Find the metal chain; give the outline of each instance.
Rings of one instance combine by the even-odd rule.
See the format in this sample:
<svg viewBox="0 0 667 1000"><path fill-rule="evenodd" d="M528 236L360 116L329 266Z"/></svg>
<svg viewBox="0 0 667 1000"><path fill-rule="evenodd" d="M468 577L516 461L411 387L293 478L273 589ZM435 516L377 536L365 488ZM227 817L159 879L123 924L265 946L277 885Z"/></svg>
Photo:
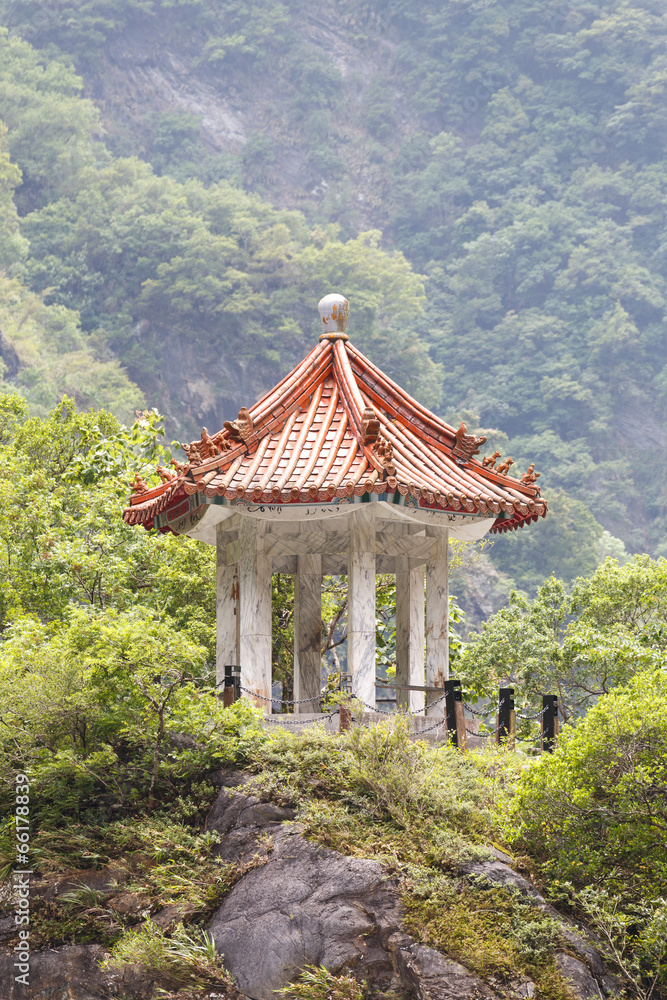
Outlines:
<svg viewBox="0 0 667 1000"><path fill-rule="evenodd" d="M430 726L414 732L413 735L417 736L417 737L425 733L446 725L446 719L443 717L434 724Z"/></svg>
<svg viewBox="0 0 667 1000"><path fill-rule="evenodd" d="M295 705L308 704L325 699L326 695L320 695L305 699L293 700L263 696L251 690L239 685L240 691L256 699L270 703L279 702L284 705ZM446 693L423 708L408 714L416 718L442 702L446 697ZM312 724L313 720L284 721L267 718L266 721L274 724L299 726ZM478 711L464 701L464 708L474 716L483 717L490 715L495 711L495 706L491 707L486 711ZM548 709L544 708L533 715L523 715L516 712L516 718L523 721L534 721L541 718ZM477 733L466 726L466 731L472 736L487 738L498 733L500 726L490 733ZM384 712L357 698L360 703L368 710L374 713L388 716L393 713ZM447 723L444 718L432 726L421 730L416 735L430 731ZM340 713L337 709L329 714L321 714L321 719L328 721ZM505 698L498 703L498 709L505 703ZM351 716L352 720L358 724L362 722ZM216 687L222 686L224 681L218 683Z"/></svg>
<svg viewBox="0 0 667 1000"><path fill-rule="evenodd" d="M473 730L467 726L465 727L467 734L474 737L487 738L494 734L488 733L480 733Z"/></svg>
<svg viewBox="0 0 667 1000"><path fill-rule="evenodd" d="M446 698L446 693L434 701L427 704L424 708L417 710L417 712L412 714L418 715L416 714L424 713L438 704Z"/></svg>
<svg viewBox="0 0 667 1000"><path fill-rule="evenodd" d="M485 711L477 711L469 704L464 702L465 709L469 711L472 715L480 717L484 717L491 714L495 711L496 706L491 706ZM502 698L498 704L498 708L502 707L506 700Z"/></svg>
<svg viewBox="0 0 667 1000"><path fill-rule="evenodd" d="M323 696L320 694L307 699L291 700L276 696L269 697L263 696L248 689L242 686L238 686L240 690L254 698L270 703L279 702L286 705L297 705L310 703L323 700Z"/></svg>
<svg viewBox="0 0 667 1000"><path fill-rule="evenodd" d="M329 721L339 714L338 710L326 715L322 713L317 719L295 720L286 720L270 718L268 716L261 720L261 721L283 726L297 726L312 725L324 721Z"/></svg>
<svg viewBox="0 0 667 1000"><path fill-rule="evenodd" d="M497 735L502 727L498 726L493 730L487 733L476 732L470 729L466 725L466 732L470 735L475 737L484 738L489 738Z"/></svg>
<svg viewBox="0 0 667 1000"><path fill-rule="evenodd" d="M524 721L533 721L542 717L549 706L548 706L533 715L522 715L516 712L516 718L520 719Z"/></svg>

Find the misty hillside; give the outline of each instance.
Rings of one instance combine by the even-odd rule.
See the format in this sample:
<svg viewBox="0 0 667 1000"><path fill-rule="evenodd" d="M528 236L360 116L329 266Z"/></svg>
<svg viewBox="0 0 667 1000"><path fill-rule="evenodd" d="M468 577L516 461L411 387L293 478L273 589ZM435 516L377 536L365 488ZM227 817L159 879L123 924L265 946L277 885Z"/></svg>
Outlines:
<svg viewBox="0 0 667 1000"><path fill-rule="evenodd" d="M658 2L541 4L530 2L260 3L73 2L53 8L2 0L0 117L7 127L0 177L3 287L0 321L5 378L43 410L66 391L82 405L106 405L126 420L136 406L155 405L167 414L170 433L180 439L227 419L273 384L313 344L316 301L334 287L351 302L350 333L359 347L445 418L487 433L490 447L512 455L519 472L534 460L555 516L524 538L495 544L494 566L527 587L553 569L566 579L592 570L605 554L664 550L667 365L665 346L665 76L667 18Z"/></svg>

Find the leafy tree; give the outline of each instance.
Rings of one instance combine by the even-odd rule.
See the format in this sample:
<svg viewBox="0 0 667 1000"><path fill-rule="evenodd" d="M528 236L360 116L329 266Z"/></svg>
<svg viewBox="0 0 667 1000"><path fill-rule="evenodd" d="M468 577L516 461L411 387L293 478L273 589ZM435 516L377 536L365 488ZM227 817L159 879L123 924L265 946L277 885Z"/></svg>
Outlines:
<svg viewBox="0 0 667 1000"><path fill-rule="evenodd" d="M80 409L101 407L114 413L119 419L132 420L136 410L143 408L143 396L139 388L130 381L117 358L99 354L94 343L81 329L78 313L60 305L45 305L42 297L26 288L18 278L0 276L0 329L14 357L14 364L4 372L3 389L16 391L27 400L34 416L45 417L65 395L72 398Z"/></svg>
<svg viewBox="0 0 667 1000"><path fill-rule="evenodd" d="M13 36L3 26L0 30L0 118L8 128L8 150L13 161L21 169L22 181L16 197L19 210L23 213L61 196L73 194L79 187L83 178L98 160L106 160L108 155L102 143L94 143L93 137L100 129L98 112L93 103L81 97L82 81L65 62L46 58L21 39Z"/></svg>
<svg viewBox="0 0 667 1000"><path fill-rule="evenodd" d="M37 47L58 46L84 60L89 59L106 41L108 37L123 28L133 16L150 13L154 6L152 0L88 0L84 3L73 0L46 7L35 0L28 0L24 3L16 0L3 0L0 6L3 22L10 28L18 32L29 42Z"/></svg>
<svg viewBox="0 0 667 1000"><path fill-rule="evenodd" d="M578 906L594 925L610 957L639 996L647 1000L667 984L664 887L667 876L664 846L667 823L664 789L667 773L667 675L664 670L647 669L602 697L576 725L563 728L555 752L537 757L519 779L507 818L509 840L539 859L543 873L551 880L552 891Z"/></svg>
<svg viewBox="0 0 667 1000"><path fill-rule="evenodd" d="M10 268L21 260L27 254L27 244L20 234L18 217L13 198L15 189L21 182L21 173L17 166L11 162L7 147L7 126L0 120L0 267L6 270Z"/></svg>
<svg viewBox="0 0 667 1000"><path fill-rule="evenodd" d="M569 598L563 583L553 577L540 587L533 601L516 592L511 592L509 604L484 623L480 631L470 635L461 655L460 674L468 686L477 693L492 697L500 682L516 683L519 704L537 706L541 693L557 693L563 718L570 720L586 711L602 696L630 680L637 671L665 667L665 560L638 556L620 568L614 559L609 559L588 579L578 579Z"/></svg>
<svg viewBox="0 0 667 1000"><path fill-rule="evenodd" d="M0 517L0 631L27 613L50 623L66 615L70 605L125 611L140 605L164 615L174 628L183 630L215 656L215 553L189 539L151 535L125 525L121 516L131 478L138 469L146 476L154 475L155 461L166 460L160 421L155 413L141 415L131 430L122 429L114 418L104 412L77 414L71 401L62 401L47 419L30 418L18 397L0 395L4 428L0 446L6 475L0 486L3 513Z"/></svg>
<svg viewBox="0 0 667 1000"><path fill-rule="evenodd" d="M532 590L551 573L569 582L578 576L588 575L596 569L599 561L599 546L603 530L583 502L563 494L548 492L549 512L547 516L523 531L510 533L495 540L493 546L493 555L495 564L512 579L521 580L524 588Z"/></svg>
<svg viewBox="0 0 667 1000"><path fill-rule="evenodd" d="M648 669L639 672L628 683L603 696L575 726L566 726L561 732L555 753L538 758L520 779L512 806L513 839L528 847L541 860L552 877L568 880L578 886L603 883L608 891L616 893L627 903L662 892L666 879L664 843L667 820L664 791L667 744L666 716L667 698L667 676L663 670Z"/></svg>

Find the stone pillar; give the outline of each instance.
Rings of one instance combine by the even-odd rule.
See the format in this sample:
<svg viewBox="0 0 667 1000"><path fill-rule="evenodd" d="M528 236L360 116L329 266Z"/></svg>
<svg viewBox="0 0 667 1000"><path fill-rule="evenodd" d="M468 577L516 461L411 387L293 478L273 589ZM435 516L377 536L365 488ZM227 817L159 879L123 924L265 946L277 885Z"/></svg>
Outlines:
<svg viewBox="0 0 667 1000"><path fill-rule="evenodd" d="M348 672L352 673L352 693L367 704L374 706L376 702L375 673L375 503L362 504L350 514L348 561L348 618L347 651Z"/></svg>
<svg viewBox="0 0 667 1000"><path fill-rule="evenodd" d="M449 533L447 529L429 525L426 530L426 535L435 539L435 550L426 563L426 686L444 687L444 681L449 678L449 612L448 555ZM426 711L427 716L439 717L444 715L444 700L435 707ZM437 699L439 695L428 695L427 702Z"/></svg>
<svg viewBox="0 0 667 1000"><path fill-rule="evenodd" d="M396 684L424 686L424 567L410 571L408 557L396 557ZM397 688L397 706L415 712L424 708L424 692L403 690Z"/></svg>
<svg viewBox="0 0 667 1000"><path fill-rule="evenodd" d="M226 560L227 534L224 521L216 525L216 682L218 695L222 696L222 684L224 680L224 668L226 664L239 664L239 658L238 568L236 564L228 565Z"/></svg>
<svg viewBox="0 0 667 1000"><path fill-rule="evenodd" d="M321 688L321 584L322 574L320 553L297 556L297 572L295 582L294 651L294 700L313 699L309 702L294 707L296 713L308 713L319 712L319 699Z"/></svg>
<svg viewBox="0 0 667 1000"><path fill-rule="evenodd" d="M265 553L266 523L245 515L240 521L239 538L239 661L241 668L241 686L263 697L254 703L269 713L271 709L271 690L272 680L271 657L272 610L271 603L271 580L272 570L271 559Z"/></svg>

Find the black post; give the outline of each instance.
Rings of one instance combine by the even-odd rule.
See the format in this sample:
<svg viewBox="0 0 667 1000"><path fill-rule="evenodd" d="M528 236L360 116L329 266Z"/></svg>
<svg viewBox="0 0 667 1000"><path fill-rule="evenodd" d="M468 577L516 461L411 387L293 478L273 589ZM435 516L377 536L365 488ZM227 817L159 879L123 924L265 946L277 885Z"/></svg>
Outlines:
<svg viewBox="0 0 667 1000"><path fill-rule="evenodd" d="M223 706L228 707L236 701L240 699L240 666L228 664L224 666L225 675L224 677L223 700Z"/></svg>
<svg viewBox="0 0 667 1000"><path fill-rule="evenodd" d="M451 736L453 745L465 752L466 743L463 699L460 680L451 679L444 682L445 694L445 709L448 737Z"/></svg>
<svg viewBox="0 0 667 1000"><path fill-rule="evenodd" d="M543 695L542 728L542 752L553 752L555 748L557 739L559 726L558 713L558 700L556 695Z"/></svg>
<svg viewBox="0 0 667 1000"><path fill-rule="evenodd" d="M499 706L498 711L497 734L496 742L499 744L503 739L507 740L513 735L512 714L514 710L514 688L499 688Z"/></svg>

